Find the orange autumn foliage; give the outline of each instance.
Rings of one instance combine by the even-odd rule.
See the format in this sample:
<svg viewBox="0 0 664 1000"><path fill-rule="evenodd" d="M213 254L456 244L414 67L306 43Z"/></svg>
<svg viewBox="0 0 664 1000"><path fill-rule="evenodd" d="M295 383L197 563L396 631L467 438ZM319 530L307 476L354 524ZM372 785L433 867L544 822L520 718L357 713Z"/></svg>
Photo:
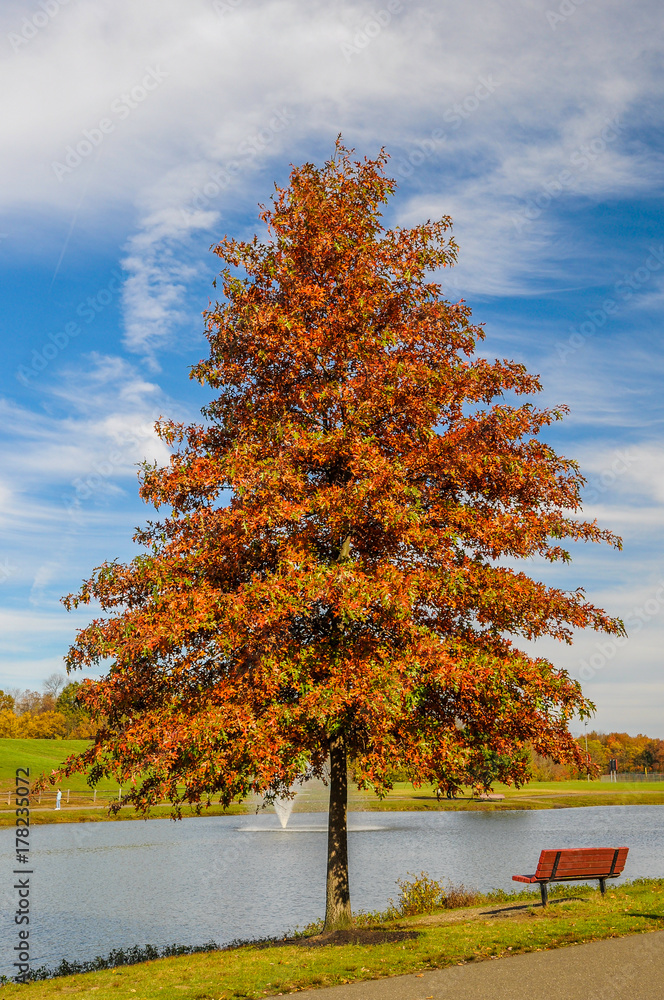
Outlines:
<svg viewBox="0 0 664 1000"><path fill-rule="evenodd" d="M543 442L539 433L566 411L537 409L530 399L541 385L519 362L488 360L476 352L483 335L464 303L451 304L427 275L456 261L448 218L407 229L383 229L380 210L396 187L385 173L386 156L355 162L340 143L325 166L301 165L261 214L268 238L246 242L225 238L218 246L224 297L206 315L210 353L191 374L214 393L200 425L184 426L163 419L158 433L174 450L168 467L144 466L140 495L166 513L135 536L145 551L128 564L106 563L65 603L69 608L98 600L104 613L80 632L67 657L69 670L112 662L103 679L84 683L79 698L100 724L94 745L65 765L62 776L77 770L113 774L139 809L167 796L175 806L217 798L226 805L253 792L280 792L305 772L321 774L333 739L342 738L358 784L384 792L395 770L447 792L467 783L485 789L495 780L520 783L527 775L531 751L583 767L583 751L568 732L568 720L591 711L578 683L547 660L526 655L514 643L548 634L568 643L577 627L621 634L622 624L587 602L582 590L568 592L547 586L504 563L536 556L567 561L566 541L620 542L613 534L579 518L581 478L578 467Z"/></svg>

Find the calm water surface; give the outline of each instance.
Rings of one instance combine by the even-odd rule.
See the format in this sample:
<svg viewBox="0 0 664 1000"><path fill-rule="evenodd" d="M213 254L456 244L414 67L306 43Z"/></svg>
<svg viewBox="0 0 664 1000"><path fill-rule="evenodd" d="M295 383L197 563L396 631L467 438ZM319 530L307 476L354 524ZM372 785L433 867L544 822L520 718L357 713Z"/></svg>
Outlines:
<svg viewBox="0 0 664 1000"><path fill-rule="evenodd" d="M321 916L324 910L326 849L325 814L294 813L285 832L274 815L194 818L175 823L165 820L33 826L31 830L31 947L34 965L106 955L114 947L149 944L199 944L282 934ZM513 890L512 874L534 871L541 848L629 845L625 878L664 876L664 808L658 805L499 812L350 813L350 872L353 907L384 910L389 897L398 895L394 881L410 872L427 871L432 877L486 890L495 887ZM17 893L13 888L14 830L1 829L3 923L0 932L0 973L10 975L16 928L13 919Z"/></svg>

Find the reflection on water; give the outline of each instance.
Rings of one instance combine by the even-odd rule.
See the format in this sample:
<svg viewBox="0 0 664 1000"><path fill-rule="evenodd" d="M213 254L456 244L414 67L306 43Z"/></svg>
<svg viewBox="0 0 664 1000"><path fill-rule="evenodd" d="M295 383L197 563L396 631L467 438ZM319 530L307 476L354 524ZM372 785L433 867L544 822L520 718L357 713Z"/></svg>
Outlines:
<svg viewBox="0 0 664 1000"><path fill-rule="evenodd" d="M276 834L280 836L293 835L297 836L303 833L327 833L327 825L322 823L314 825L303 825L307 822L303 819L300 823L289 822L288 827L275 827L271 825L255 826L243 826L235 828L245 833ZM361 833L388 829L386 826L364 825L354 824L351 819L348 825L348 833Z"/></svg>
<svg viewBox="0 0 664 1000"><path fill-rule="evenodd" d="M276 935L320 917L324 910L326 847L325 827L319 814L294 813L283 831L274 815L191 818L178 823L165 820L35 826L31 831L32 890L31 947L34 964L56 964L61 958L84 960L132 944L192 944ZM495 887L514 889L511 875L533 870L542 847L630 846L625 877L661 877L664 873L664 812L660 806L627 806L527 811L483 812L357 813L349 814L351 886L354 908L385 909L389 897L396 895L395 880L411 872L428 871L432 877L486 890ZM13 829L1 829L0 844L3 861L2 911L12 914L16 901L12 889ZM0 973L10 974L16 927L5 919L0 930Z"/></svg>

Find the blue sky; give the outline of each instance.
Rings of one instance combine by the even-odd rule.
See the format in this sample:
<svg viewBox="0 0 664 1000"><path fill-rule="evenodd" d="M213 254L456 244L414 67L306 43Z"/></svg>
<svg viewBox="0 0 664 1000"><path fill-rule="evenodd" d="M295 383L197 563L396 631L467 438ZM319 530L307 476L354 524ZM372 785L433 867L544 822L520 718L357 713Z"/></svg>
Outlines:
<svg viewBox="0 0 664 1000"><path fill-rule="evenodd" d="M578 459L588 480L585 514L624 536L624 550L577 546L571 567L526 566L527 572L566 588L584 587L590 599L626 620L630 637L622 643L593 633L581 633L572 648L542 641L534 647L579 678L597 706L596 727L664 737L664 510L664 472L661 321L664 292L661 11L655 0L545 0L366 3L270 0L67 0L5 1L0 10L0 70L4 147L1 171L2 346L0 500L0 687L41 688L88 613L68 614L58 601L106 558L130 559L132 530L151 514L137 497L136 462L167 456L151 429L157 415L195 420L207 394L188 380L188 368L207 352L201 315L211 296L216 259L208 249L226 233L246 238L259 229L256 205L287 179L290 163L326 160L338 132L362 156L386 147L399 186L385 221L405 226L451 214L460 254L458 267L439 276L448 298L466 298L487 333L483 353L520 360L543 377L542 404L566 403L572 412L546 436L561 453Z"/></svg>

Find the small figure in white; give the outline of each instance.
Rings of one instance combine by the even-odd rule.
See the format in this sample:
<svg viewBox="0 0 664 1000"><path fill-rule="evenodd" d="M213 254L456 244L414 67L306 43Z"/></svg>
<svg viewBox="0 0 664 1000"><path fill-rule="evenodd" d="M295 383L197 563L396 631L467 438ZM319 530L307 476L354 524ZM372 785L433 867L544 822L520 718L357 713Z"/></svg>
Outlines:
<svg viewBox="0 0 664 1000"><path fill-rule="evenodd" d="M57 810L61 809L61 803L62 793L60 789L58 789L56 796L56 802L55 809Z"/></svg>

